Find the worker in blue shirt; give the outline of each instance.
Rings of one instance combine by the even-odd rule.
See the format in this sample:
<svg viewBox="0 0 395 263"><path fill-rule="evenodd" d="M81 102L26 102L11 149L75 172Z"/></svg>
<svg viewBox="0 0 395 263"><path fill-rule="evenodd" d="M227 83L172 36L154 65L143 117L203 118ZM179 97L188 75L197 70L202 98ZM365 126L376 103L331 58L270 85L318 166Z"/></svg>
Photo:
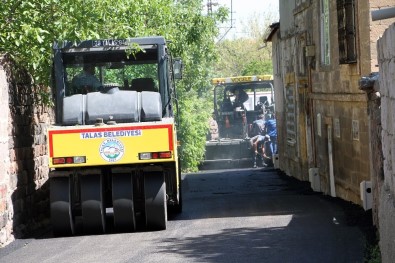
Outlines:
<svg viewBox="0 0 395 263"><path fill-rule="evenodd" d="M272 114L268 114L266 115L265 128L266 134L270 136L271 145L272 149L272 153L275 154L277 153L277 133L276 124L276 120Z"/></svg>

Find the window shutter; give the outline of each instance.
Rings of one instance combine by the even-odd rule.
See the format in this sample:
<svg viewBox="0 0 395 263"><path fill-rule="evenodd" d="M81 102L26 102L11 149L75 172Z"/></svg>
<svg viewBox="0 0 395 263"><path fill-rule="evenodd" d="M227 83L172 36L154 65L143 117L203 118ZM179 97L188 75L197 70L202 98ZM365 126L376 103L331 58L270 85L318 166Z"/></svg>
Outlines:
<svg viewBox="0 0 395 263"><path fill-rule="evenodd" d="M338 31L339 55L339 63L344 64L357 63L356 38L355 12L355 0L337 0Z"/></svg>

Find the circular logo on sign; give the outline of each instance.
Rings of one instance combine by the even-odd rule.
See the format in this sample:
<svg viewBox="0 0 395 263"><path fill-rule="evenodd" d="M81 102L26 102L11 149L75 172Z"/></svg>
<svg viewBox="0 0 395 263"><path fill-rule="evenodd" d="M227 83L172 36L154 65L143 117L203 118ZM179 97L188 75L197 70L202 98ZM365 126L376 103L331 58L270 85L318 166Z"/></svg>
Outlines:
<svg viewBox="0 0 395 263"><path fill-rule="evenodd" d="M102 158L108 162L115 162L121 159L124 153L124 147L121 141L117 140L119 139L111 138L113 139L108 139L104 140L100 146L99 152L102 157Z"/></svg>

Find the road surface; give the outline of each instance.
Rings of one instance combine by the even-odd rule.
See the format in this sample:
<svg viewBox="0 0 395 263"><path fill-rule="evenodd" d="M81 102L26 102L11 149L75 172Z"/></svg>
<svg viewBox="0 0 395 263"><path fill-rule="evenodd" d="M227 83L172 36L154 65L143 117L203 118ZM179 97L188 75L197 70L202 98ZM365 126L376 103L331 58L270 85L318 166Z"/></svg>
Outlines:
<svg viewBox="0 0 395 263"><path fill-rule="evenodd" d="M182 214L171 216L167 230L154 232L114 233L103 235L80 235L72 237L53 238L51 230L33 239L19 239L0 250L0 262L54 262L58 263L67 262L145 262L254 262L363 262L365 239L359 228L349 224L344 206L330 198L311 192L308 185L279 174L274 170L258 168L260 169L241 169L208 171L185 175L183 179L184 209Z"/></svg>

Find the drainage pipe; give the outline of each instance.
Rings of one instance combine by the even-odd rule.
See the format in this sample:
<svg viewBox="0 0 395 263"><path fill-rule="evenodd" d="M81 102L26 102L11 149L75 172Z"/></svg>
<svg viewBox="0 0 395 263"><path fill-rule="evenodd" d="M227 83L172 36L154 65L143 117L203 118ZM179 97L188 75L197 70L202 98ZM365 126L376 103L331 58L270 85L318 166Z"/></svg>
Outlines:
<svg viewBox="0 0 395 263"><path fill-rule="evenodd" d="M372 21L381 20L390 18L394 18L395 16L395 7L390 7L392 8L388 8L371 11Z"/></svg>

